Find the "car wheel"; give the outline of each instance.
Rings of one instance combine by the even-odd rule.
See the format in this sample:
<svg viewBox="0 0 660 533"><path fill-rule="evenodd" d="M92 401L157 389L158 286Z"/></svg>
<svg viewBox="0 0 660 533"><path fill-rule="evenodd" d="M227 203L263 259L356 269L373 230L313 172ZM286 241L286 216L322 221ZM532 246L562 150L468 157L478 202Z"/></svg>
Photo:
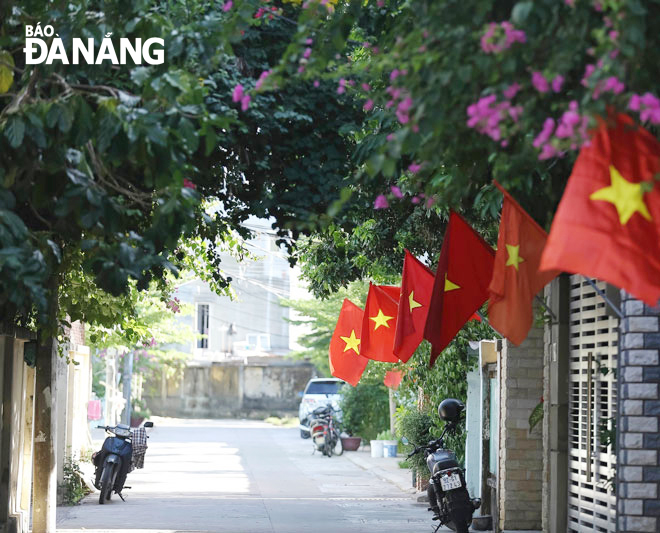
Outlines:
<svg viewBox="0 0 660 533"><path fill-rule="evenodd" d="M300 432L300 436L302 439L306 439L310 438L310 432L301 429Z"/></svg>

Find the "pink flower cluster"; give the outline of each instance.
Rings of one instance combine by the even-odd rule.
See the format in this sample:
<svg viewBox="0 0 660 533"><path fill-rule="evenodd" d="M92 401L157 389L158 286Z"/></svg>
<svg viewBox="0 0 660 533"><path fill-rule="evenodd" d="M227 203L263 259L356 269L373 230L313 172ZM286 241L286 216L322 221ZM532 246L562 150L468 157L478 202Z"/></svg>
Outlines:
<svg viewBox="0 0 660 533"><path fill-rule="evenodd" d="M519 117L522 112L522 106L513 106L509 100L498 102L496 95L489 95L482 98L467 108L467 112L468 118L467 123L468 127L476 129L480 133L488 135L492 139L499 142L502 138L501 122L510 118L514 123L518 121ZM515 94L515 91L509 91L509 94Z"/></svg>
<svg viewBox="0 0 660 533"><path fill-rule="evenodd" d="M564 78L562 75L558 75L553 78L551 82L548 81L543 74L539 71L534 71L532 74L532 84L536 90L542 93L548 93L551 88L553 92L558 93L560 92L564 82Z"/></svg>
<svg viewBox="0 0 660 533"><path fill-rule="evenodd" d="M555 127L555 121L551 118L547 118L544 123L542 130L533 141L533 146L541 151L538 159L543 160L555 157L561 157L565 154L560 148L575 150L589 142L588 129L589 120L587 115L580 115L578 112L578 104L576 100L569 103L569 109L563 113Z"/></svg>
<svg viewBox="0 0 660 533"><path fill-rule="evenodd" d="M615 76L612 76L608 78L597 83L594 89L593 94L594 99L598 99L603 92L611 92L617 95L622 93L625 89L625 85Z"/></svg>
<svg viewBox="0 0 660 533"><path fill-rule="evenodd" d="M427 197L425 193L420 193L411 197L410 198L410 202L415 205L419 205L424 200L426 200L425 204L426 208L430 208L435 204L436 200L434 197ZM376 198L372 207L377 210L390 208L390 205L387 196L384 194L380 194ZM391 195L397 199L403 199L405 195L398 186L392 185L390 188Z"/></svg>
<svg viewBox="0 0 660 533"><path fill-rule="evenodd" d="M262 72L257 81L255 85L255 90L260 90L263 84L272 72L271 70L267 70Z"/></svg>
<svg viewBox="0 0 660 533"><path fill-rule="evenodd" d="M261 7L257 10L253 16L256 20L262 17L270 11L271 12L275 12L279 9L278 8L274 6L273 6L269 9L262 7ZM274 17L273 14L269 14L268 17L269 20L273 20Z"/></svg>
<svg viewBox="0 0 660 533"><path fill-rule="evenodd" d="M168 301L166 305L167 308L171 309L173 313L178 313L180 310L180 300L176 297L172 298L174 299Z"/></svg>
<svg viewBox="0 0 660 533"><path fill-rule="evenodd" d="M510 48L515 42L526 43L526 36L524 31L515 29L511 23L507 21L499 23L490 23L482 36L480 41L482 50L487 53L498 53Z"/></svg>
<svg viewBox="0 0 660 533"><path fill-rule="evenodd" d="M233 102L236 103L240 102L242 111L246 111L248 108L251 101L251 98L249 94L244 92L244 88L241 84L237 84L233 90L232 99Z"/></svg>
<svg viewBox="0 0 660 533"><path fill-rule="evenodd" d="M406 124L410 122L410 112L413 106L413 99L401 89L390 86L385 91L390 95L391 99L386 104L386 108L390 108L396 105L396 116L399 123Z"/></svg>
<svg viewBox="0 0 660 533"><path fill-rule="evenodd" d="M186 178L184 178L183 183L183 187L185 188L196 189L196 185L190 180Z"/></svg>
<svg viewBox="0 0 660 533"><path fill-rule="evenodd" d="M645 122L650 121L652 125L656 125L660 124L660 100L656 96L649 92L648 92L643 95L633 94L628 105L628 109L635 111L639 111L640 115L640 121Z"/></svg>

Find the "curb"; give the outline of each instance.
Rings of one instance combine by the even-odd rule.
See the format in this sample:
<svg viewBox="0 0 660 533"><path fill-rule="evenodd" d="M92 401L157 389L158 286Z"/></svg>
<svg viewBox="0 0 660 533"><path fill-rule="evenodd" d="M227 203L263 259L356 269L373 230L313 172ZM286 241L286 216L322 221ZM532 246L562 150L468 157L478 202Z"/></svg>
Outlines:
<svg viewBox="0 0 660 533"><path fill-rule="evenodd" d="M349 460L361 468L374 474L378 477L396 486L403 491L410 494L415 494L417 493L416 489L410 486L409 480L405 480L400 476L391 473L384 469L379 469L376 465L364 460L358 456L352 455L350 452L343 455Z"/></svg>

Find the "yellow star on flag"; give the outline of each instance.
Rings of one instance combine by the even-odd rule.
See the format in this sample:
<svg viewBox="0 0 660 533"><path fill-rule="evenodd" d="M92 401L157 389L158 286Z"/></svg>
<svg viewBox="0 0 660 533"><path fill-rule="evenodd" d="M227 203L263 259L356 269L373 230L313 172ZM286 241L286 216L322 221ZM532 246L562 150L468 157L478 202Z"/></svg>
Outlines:
<svg viewBox="0 0 660 533"><path fill-rule="evenodd" d="M454 290L462 288L448 279L447 274L445 274L445 281L444 292L448 292Z"/></svg>
<svg viewBox="0 0 660 533"><path fill-rule="evenodd" d="M411 291L409 297L409 304L411 314L412 312L415 308L422 307L422 304L421 304L414 300L414 291Z"/></svg>
<svg viewBox="0 0 660 533"><path fill-rule="evenodd" d="M644 192L642 183L633 183L625 179L614 166L610 166L610 171L611 185L596 191L589 196L590 200L600 200L612 203L616 208L621 225L625 225L635 212L639 212L645 219L651 221L652 218L645 203L643 198Z"/></svg>
<svg viewBox="0 0 660 533"><path fill-rule="evenodd" d="M352 330L350 336L346 337L340 336L340 339L344 341L346 345L344 349L344 353L350 349L353 349L357 355L359 353L359 349L360 339L357 338L354 330Z"/></svg>
<svg viewBox="0 0 660 533"><path fill-rule="evenodd" d="M525 260L519 256L519 251L520 245L512 245L506 244L508 254L508 258L505 266L513 266L518 272L519 268L519 264Z"/></svg>
<svg viewBox="0 0 660 533"><path fill-rule="evenodd" d="M384 326L388 328L390 327L388 321L394 318L393 316L388 316L383 313L381 308L378 313L375 317L369 317L375 324L374 331L378 329L380 326Z"/></svg>

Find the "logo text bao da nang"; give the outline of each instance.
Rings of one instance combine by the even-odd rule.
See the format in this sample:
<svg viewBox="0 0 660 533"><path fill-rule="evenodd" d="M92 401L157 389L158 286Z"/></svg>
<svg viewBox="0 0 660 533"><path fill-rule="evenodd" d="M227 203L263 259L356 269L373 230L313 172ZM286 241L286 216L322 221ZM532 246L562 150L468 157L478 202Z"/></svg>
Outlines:
<svg viewBox="0 0 660 533"><path fill-rule="evenodd" d="M42 28L39 23L35 26L26 25L26 38L24 51L27 64L52 64L57 61L66 64L100 64L107 62L117 65L125 65L129 56L132 63L137 64L146 63L152 65L162 64L164 60L164 40L160 38L148 38L143 43L141 38L132 39L124 38L119 38L119 47L116 49L111 38L112 33L107 33L97 50L94 38L73 38L70 50L66 49L62 40L49 24ZM49 43L41 37L52 38Z"/></svg>

